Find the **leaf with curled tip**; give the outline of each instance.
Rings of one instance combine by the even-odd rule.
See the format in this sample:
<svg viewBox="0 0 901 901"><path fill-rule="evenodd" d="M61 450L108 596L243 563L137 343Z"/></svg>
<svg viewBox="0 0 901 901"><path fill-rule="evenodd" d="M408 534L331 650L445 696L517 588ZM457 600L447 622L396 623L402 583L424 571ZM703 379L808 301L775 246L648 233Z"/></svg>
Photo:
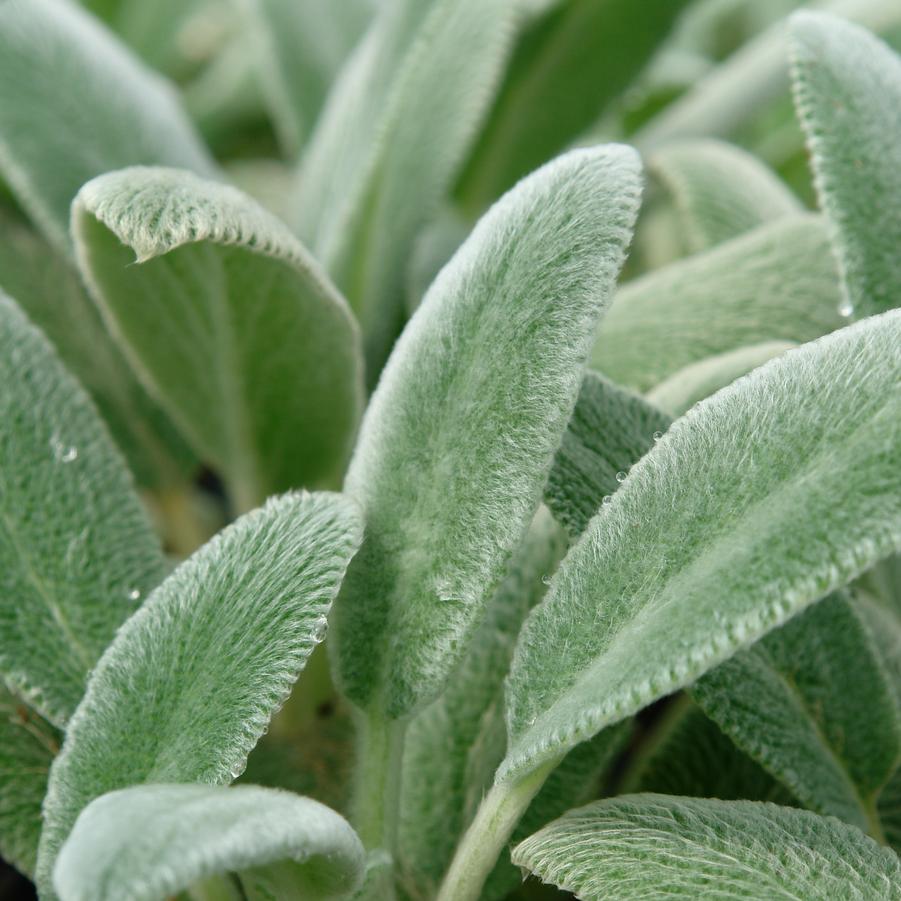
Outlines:
<svg viewBox="0 0 901 901"><path fill-rule="evenodd" d="M294 487L328 485L341 476L362 406L362 366L357 329L347 305L306 250L278 219L238 190L180 170L135 167L96 178L81 189L73 205L72 224L79 266L112 332L120 337L138 373L194 446L198 454L224 472L239 508L250 509L270 493Z"/></svg>
<svg viewBox="0 0 901 901"><path fill-rule="evenodd" d="M267 727L272 714L283 703L312 650L325 636L326 617L348 562L358 546L362 529L359 514L352 502L339 495L298 493L278 497L232 524L176 569L122 628L93 671L84 697L69 725L64 746L50 773L36 877L43 896L52 897L50 880L54 861L79 812L93 799L112 790L146 782L228 783L242 772L248 754Z"/></svg>
<svg viewBox="0 0 901 901"><path fill-rule="evenodd" d="M74 3L55 0L8 0L0 4L0 171L21 204L48 239L63 253L72 254L68 230L70 203L83 183L104 172L135 164L159 164L183 167L213 177L217 169L175 97L174 88L145 66L98 21Z"/></svg>
<svg viewBox="0 0 901 901"><path fill-rule="evenodd" d="M435 698L458 661L514 548L519 544L536 509L550 465L577 396L585 357L625 254L639 199L639 160L632 149L611 145L567 153L524 180L488 212L435 282L396 346L366 413L344 489L360 501L366 516L366 539L348 574L332 619L336 672L342 690L359 706L398 718Z"/></svg>
<svg viewBox="0 0 901 901"><path fill-rule="evenodd" d="M807 138L820 203L827 216L840 269L849 315L867 316L899 305L901 292L901 218L897 212L901 203L901 59L891 48L859 26L828 15L804 11L794 15L790 21L791 70L797 112Z"/></svg>
<svg viewBox="0 0 901 901"><path fill-rule="evenodd" d="M171 784L155 784L129 787L100 796L83 809L54 867L54 886L61 901L114 901L126 897L134 901L162 901L210 877L233 873L247 891L257 898L294 897L334 898L352 893L362 881L366 853L352 828L341 816L317 801L282 791L254 786L225 787Z"/></svg>
<svg viewBox="0 0 901 901"><path fill-rule="evenodd" d="M63 366L53 348L10 299L0 292L0 574L0 676L12 690L58 727L65 724L83 695L86 676L138 601L161 581L167 569L161 549L123 462L89 397Z"/></svg>
<svg viewBox="0 0 901 901"><path fill-rule="evenodd" d="M513 851L514 862L584 901L638 901L668 898L734 899L739 897L815 901L832 901L836 898L901 899L901 862L891 849L883 848L854 827L809 812L762 802L688 798L640 793L606 800L572 811L519 844Z"/></svg>

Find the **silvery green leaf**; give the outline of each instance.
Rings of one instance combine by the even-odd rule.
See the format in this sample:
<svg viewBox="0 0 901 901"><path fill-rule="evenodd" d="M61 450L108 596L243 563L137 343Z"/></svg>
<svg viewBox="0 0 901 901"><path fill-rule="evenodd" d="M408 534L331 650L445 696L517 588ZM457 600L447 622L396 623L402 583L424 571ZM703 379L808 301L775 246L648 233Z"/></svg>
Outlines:
<svg viewBox="0 0 901 901"><path fill-rule="evenodd" d="M331 102L344 106L339 113L327 106L302 168L300 202L305 220L300 235L316 236L310 244L350 301L363 327L368 381L373 385L404 320L404 280L409 257L421 227L434 215L457 170L490 103L512 39L510 0L434 0L425 15L419 10L411 17L419 20L402 55L391 37L392 21L415 4L408 0L393 9L387 4L379 21L353 56ZM382 63L382 51L393 43L396 60L390 79L365 82ZM383 99L348 130L338 128L381 88ZM364 140L363 145L346 153L335 146ZM314 219L315 211L323 208L316 198L326 200L331 209ZM341 162L354 164L346 170Z"/></svg>
<svg viewBox="0 0 901 901"><path fill-rule="evenodd" d="M573 539L579 536L600 507L605 497L612 495L630 468L654 443L670 425L670 417L634 393L618 386L598 373L588 372L584 378L575 408L554 460L545 490L546 503Z"/></svg>
<svg viewBox="0 0 901 901"><path fill-rule="evenodd" d="M892 850L882 847L852 826L805 811L762 802L699 799L640 793L602 801L574 810L518 845L513 852L514 862L584 901L638 901L669 898L707 898L722 901L735 898L802 899L806 901L833 901L837 898L874 899L901 899L901 862Z"/></svg>
<svg viewBox="0 0 901 901"><path fill-rule="evenodd" d="M70 203L82 184L101 172L141 163L179 166L212 176L216 170L179 104L171 86L137 60L102 24L69 0L7 0L0 5L0 174L9 184L23 208L59 251L72 253L68 232Z"/></svg>
<svg viewBox="0 0 901 901"><path fill-rule="evenodd" d="M843 321L838 312L839 292L825 225L819 216L803 215L779 219L700 254L685 258L627 283L617 293L613 306L602 324L591 358L591 365L619 383L645 391L691 363L750 344L779 339L800 342L811 340L839 326Z"/></svg>
<svg viewBox="0 0 901 901"><path fill-rule="evenodd" d="M525 175L572 144L599 118L603 110L630 85L670 32L677 17L688 4L685 0L643 0L639 27L632 0L552 0L536 17L537 8L521 32L493 105L455 190L463 205L475 216Z"/></svg>
<svg viewBox="0 0 901 901"><path fill-rule="evenodd" d="M133 168L103 175L82 187L73 206L73 230L79 266L111 330L120 338L136 369L202 458L222 470L240 508L249 509L271 492L302 485L327 485L340 477L362 406L362 367L356 325L343 299L285 225L240 191L183 171L153 168Z"/></svg>
<svg viewBox="0 0 901 901"><path fill-rule="evenodd" d="M0 685L0 856L27 876L33 875L41 826L41 804L46 791L48 770L63 738L59 732Z"/></svg>
<svg viewBox="0 0 901 901"><path fill-rule="evenodd" d="M687 365L653 387L647 394L647 400L673 416L679 416L695 404L775 357L797 346L794 342L786 341L766 341L717 354Z"/></svg>
<svg viewBox="0 0 901 901"><path fill-rule="evenodd" d="M197 461L169 420L142 387L102 322L95 306L86 293L73 266L25 224L0 211L0 284L53 343L65 365L91 395L138 483L143 487L161 489L185 482Z"/></svg>
<svg viewBox="0 0 901 901"><path fill-rule="evenodd" d="M901 220L897 214L901 198L901 57L862 28L830 16L803 11L791 19L790 40L794 94L799 118L805 130L821 206L828 217L845 293L845 313L866 316L899 305L901 288Z"/></svg>
<svg viewBox="0 0 901 901"><path fill-rule="evenodd" d="M896 699L901 705L901 621L893 610L875 601L857 589L854 593L855 607L860 614L878 651L893 688Z"/></svg>
<svg viewBox="0 0 901 901"><path fill-rule="evenodd" d="M537 506L556 449L575 403L586 353L624 257L639 200L639 163L635 152L618 144L567 153L524 180L485 216L440 275L399 340L366 413L344 488L364 507L367 538L349 573L333 618L336 671L342 689L357 705L398 718L436 697L459 658L513 549L518 545Z"/></svg>
<svg viewBox="0 0 901 901"><path fill-rule="evenodd" d="M807 808L837 817L877 837L882 833L876 808L876 797L901 760L901 727L896 700L877 651L847 595L837 593L704 676L690 691L703 710L747 753L784 784Z"/></svg>
<svg viewBox="0 0 901 901"><path fill-rule="evenodd" d="M689 253L697 253L736 237L769 221L802 212L801 204L786 185L758 159L736 146L713 140L694 140L665 145L649 156L648 169L671 195Z"/></svg>
<svg viewBox="0 0 901 901"><path fill-rule="evenodd" d="M10 299L0 293L0 492L0 675L17 694L58 726L65 723L83 695L85 678L123 620L163 577L166 567L158 541L134 492L130 476L88 396L65 369L49 343Z"/></svg>
<svg viewBox="0 0 901 901"><path fill-rule="evenodd" d="M282 791L254 786L224 787L200 785L155 784L134 786L99 796L82 811L58 858L54 871L54 886L61 901L162 901L207 878L234 873L254 898L298 897L333 898L352 893L361 883L366 852L350 825L338 814L317 801Z"/></svg>
<svg viewBox="0 0 901 901"><path fill-rule="evenodd" d="M422 229L413 249L406 275L406 299L408 312L412 314L418 306L437 275L468 235L471 227L455 209L449 206L441 210L432 221Z"/></svg>
<svg viewBox="0 0 901 901"><path fill-rule="evenodd" d="M180 566L160 585L138 612L125 623L92 672L84 698L68 726L65 744L52 769L45 806L37 878L42 893L51 898L50 883L54 860L81 810L93 799L114 790L146 782L227 783L239 775L250 751L287 695L313 648L324 638L328 610L361 536L361 521L354 505L341 495L296 493L280 496L232 524Z"/></svg>
<svg viewBox="0 0 901 901"><path fill-rule="evenodd" d="M548 765L575 744L697 678L901 546L901 311L862 321L779 357L701 403L678 420L632 470L562 563L543 602L534 609L520 634L507 686L508 728L512 744L497 779L507 785Z"/></svg>

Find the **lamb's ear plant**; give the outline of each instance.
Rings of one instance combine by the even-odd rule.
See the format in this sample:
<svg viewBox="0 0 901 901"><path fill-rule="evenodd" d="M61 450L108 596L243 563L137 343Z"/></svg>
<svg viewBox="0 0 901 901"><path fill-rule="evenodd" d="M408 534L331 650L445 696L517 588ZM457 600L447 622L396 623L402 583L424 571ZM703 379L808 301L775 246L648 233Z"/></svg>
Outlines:
<svg viewBox="0 0 901 901"><path fill-rule="evenodd" d="M901 70L897 0L835 0L784 18L798 3L584 0L165 0L0 0L0 854L50 901L313 901L520 901L533 895L520 873L582 898L901 898L901 313Z"/></svg>

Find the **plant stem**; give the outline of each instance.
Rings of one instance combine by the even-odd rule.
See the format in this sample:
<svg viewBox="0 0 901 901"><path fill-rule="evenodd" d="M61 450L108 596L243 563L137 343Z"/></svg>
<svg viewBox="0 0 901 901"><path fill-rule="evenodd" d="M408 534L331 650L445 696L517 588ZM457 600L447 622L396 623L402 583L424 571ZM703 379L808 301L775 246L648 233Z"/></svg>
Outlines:
<svg viewBox="0 0 901 901"><path fill-rule="evenodd" d="M550 773L559 764L559 759L555 759L516 783L496 783L484 798L473 821L461 840L438 895L437 901L477 901L486 879L491 872L501 851L511 836L516 825Z"/></svg>

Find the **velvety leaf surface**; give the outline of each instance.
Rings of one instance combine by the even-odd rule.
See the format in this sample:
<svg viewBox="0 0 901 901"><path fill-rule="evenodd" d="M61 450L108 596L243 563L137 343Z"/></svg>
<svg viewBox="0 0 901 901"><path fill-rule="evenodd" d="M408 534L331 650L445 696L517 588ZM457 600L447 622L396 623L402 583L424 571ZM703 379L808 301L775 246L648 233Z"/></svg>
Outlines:
<svg viewBox="0 0 901 901"><path fill-rule="evenodd" d="M7 684L52 722L64 725L83 695L85 677L124 620L167 571L159 543L136 496L128 472L89 398L65 369L51 346L9 298L0 293L0 480L0 673Z"/></svg>
<svg viewBox="0 0 901 901"><path fill-rule="evenodd" d="M630 149L612 145L569 153L530 176L490 210L441 274L399 340L368 408L344 488L365 510L367 538L348 576L333 618L337 673L341 687L356 704L400 716L434 697L459 659L494 586L501 580L507 559L522 538L539 500L554 454L577 397L584 360L628 245L639 197L638 159Z"/></svg>
<svg viewBox="0 0 901 901"><path fill-rule="evenodd" d="M265 506L237 520L175 570L118 633L92 673L84 699L68 727L65 744L52 769L46 802L38 868L38 885L49 898L53 861L80 811L95 797L116 789L146 782L226 783L237 777L275 710L283 703L311 651L324 637L328 610L349 560L359 543L361 530L358 511L342 495L298 493L271 499Z"/></svg>
<svg viewBox="0 0 901 901"><path fill-rule="evenodd" d="M328 484L339 477L352 440L362 402L361 362L356 327L346 304L312 258L280 221L239 191L179 170L132 168L99 177L83 187L73 206L73 227L79 265L111 329L122 338L135 366L201 455L225 473L239 506L247 510L272 492L302 485Z"/></svg>
<svg viewBox="0 0 901 901"><path fill-rule="evenodd" d="M897 853L901 854L901 769L898 769L884 788L879 799L878 810L886 841Z"/></svg>
<svg viewBox="0 0 901 901"><path fill-rule="evenodd" d="M41 804L46 791L49 768L62 740L61 734L0 685L0 856L27 876L33 875L41 827Z"/></svg>
<svg viewBox="0 0 901 901"><path fill-rule="evenodd" d="M639 901L646 899L703 897L713 899L757 898L832 901L837 898L901 898L901 863L892 850L881 847L854 827L806 811L759 802L685 798L662 795L645 794L617 797L574 810L515 847L513 861L537 874L542 879L588 901Z"/></svg>
<svg viewBox="0 0 901 901"><path fill-rule="evenodd" d="M668 191L677 210L688 251L694 254L736 237L769 221L802 212L801 204L786 185L770 170L754 156L736 146L713 140L695 140L666 145L649 157L648 169Z"/></svg>
<svg viewBox="0 0 901 901"><path fill-rule="evenodd" d="M598 510L604 498L613 494L629 469L654 443L670 425L671 418L629 390L621 388L598 373L588 372L584 377L575 409L554 460L545 490L546 503L573 539L578 537Z"/></svg>
<svg viewBox="0 0 901 901"><path fill-rule="evenodd" d="M255 786L224 787L156 784L128 788L99 796L81 812L70 837L61 851L54 872L54 885L61 901L116 901L126 896L133 901L159 901L181 892L194 883L218 874L235 873L255 898L308 897L322 898L342 896L360 886L366 852L349 824L331 809L309 798Z"/></svg>
<svg viewBox="0 0 901 901"><path fill-rule="evenodd" d="M619 383L645 391L690 363L747 345L777 339L801 342L815 338L843 324L838 311L840 297L824 222L815 215L784 217L705 252L680 260L627 283L618 291L614 303L602 324L591 358L591 365Z"/></svg>
<svg viewBox="0 0 901 901"><path fill-rule="evenodd" d="M81 185L100 173L134 164L166 164L213 175L216 168L181 108L171 87L143 64L93 17L68 0L7 0L0 5L0 171L29 215L58 249L71 253L68 232L70 204Z"/></svg>
<svg viewBox="0 0 901 901"><path fill-rule="evenodd" d="M520 635L507 685L508 725L512 745L497 779L508 782L536 770L600 729L687 684L896 549L901 541L901 312L868 319L779 357L693 408L677 422L635 466L562 563L543 602L533 610Z"/></svg>
<svg viewBox="0 0 901 901"><path fill-rule="evenodd" d="M901 732L896 701L876 649L846 594L832 596L703 677L692 689L692 695L706 713L743 749L790 789L804 805L818 812L833 815L877 836L881 830L875 808L877 796L901 758Z"/></svg>
<svg viewBox="0 0 901 901"><path fill-rule="evenodd" d="M862 28L830 16L805 12L792 17L790 42L794 93L798 114L807 137L819 198L830 224L849 309L861 317L900 305L901 287L901 107L901 57Z"/></svg>

